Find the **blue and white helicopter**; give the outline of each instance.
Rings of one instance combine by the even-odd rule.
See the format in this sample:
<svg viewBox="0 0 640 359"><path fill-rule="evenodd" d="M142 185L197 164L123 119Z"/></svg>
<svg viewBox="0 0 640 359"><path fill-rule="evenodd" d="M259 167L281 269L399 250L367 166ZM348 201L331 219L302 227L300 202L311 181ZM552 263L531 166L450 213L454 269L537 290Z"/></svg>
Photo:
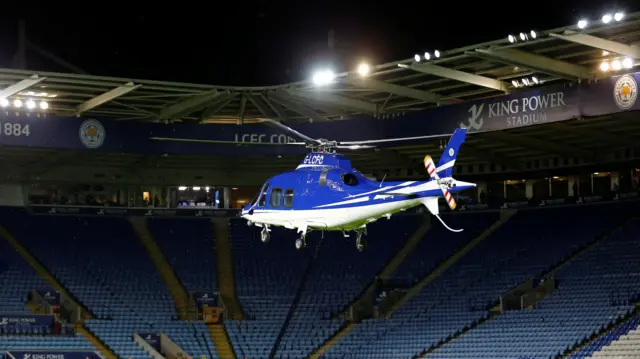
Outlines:
<svg viewBox="0 0 640 359"><path fill-rule="evenodd" d="M364 148L371 148L380 143L438 138L449 135L437 135L378 140L340 142L311 138L275 120L261 119L268 123L297 135L303 142L288 143L283 145L301 145L309 147L311 151L294 171L279 174L267 180L254 200L243 208L241 215L248 223L262 228L261 239L264 243L269 242L272 225L296 230L300 237L294 242L297 249L306 248L306 235L312 231L340 231L348 238L351 232L355 232L357 249L363 251L367 224L384 217L388 219L395 213L423 204L449 231L459 232L463 229L451 229L439 216L438 198L443 195L452 211L457 205L451 194L475 187L476 184L454 180L452 173L458 152L467 134L467 129L455 129L436 167L430 155L424 158L424 165L431 179L424 181L381 182L368 179L352 167L349 158L335 152L336 148L354 150ZM153 138L159 140L181 140L183 139Z"/></svg>

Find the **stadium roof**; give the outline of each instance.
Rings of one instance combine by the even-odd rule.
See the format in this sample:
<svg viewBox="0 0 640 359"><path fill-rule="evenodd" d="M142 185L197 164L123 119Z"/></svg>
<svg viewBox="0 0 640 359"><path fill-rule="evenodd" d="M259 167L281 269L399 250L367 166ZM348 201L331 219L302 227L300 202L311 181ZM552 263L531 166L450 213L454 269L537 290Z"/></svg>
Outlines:
<svg viewBox="0 0 640 359"><path fill-rule="evenodd" d="M442 49L440 58L417 62L413 58L374 66L368 76L363 77L356 71L338 74L334 83L320 88L309 81L266 87L234 87L134 79L7 69L0 69L0 85L6 86L0 96L45 97L50 105L49 112L62 115L105 116L124 120L177 121L211 123L250 121L258 117L269 117L288 121L325 120L340 119L360 114L381 116L499 95L519 90L512 81L521 84L523 79L536 78L541 85L552 82L590 81L609 75L599 70L601 61L621 55L640 60L640 32L640 12L626 15L622 21L605 24L597 20L582 30L575 25L535 33L535 37L526 28L527 41L521 41L519 32L513 33L517 41L512 44L506 36L502 39L450 50Z"/></svg>

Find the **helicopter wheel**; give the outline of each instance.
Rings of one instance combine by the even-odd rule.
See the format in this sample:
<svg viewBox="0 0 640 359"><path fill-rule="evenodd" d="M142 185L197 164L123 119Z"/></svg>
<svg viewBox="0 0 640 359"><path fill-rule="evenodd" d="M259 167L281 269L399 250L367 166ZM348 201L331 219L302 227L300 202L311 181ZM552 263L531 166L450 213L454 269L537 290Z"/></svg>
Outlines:
<svg viewBox="0 0 640 359"><path fill-rule="evenodd" d="M297 250L301 250L302 248L306 247L306 242L304 238L297 238L295 242L295 247Z"/></svg>
<svg viewBox="0 0 640 359"><path fill-rule="evenodd" d="M270 239L270 233L265 226L261 232L261 241L264 243L268 243Z"/></svg>

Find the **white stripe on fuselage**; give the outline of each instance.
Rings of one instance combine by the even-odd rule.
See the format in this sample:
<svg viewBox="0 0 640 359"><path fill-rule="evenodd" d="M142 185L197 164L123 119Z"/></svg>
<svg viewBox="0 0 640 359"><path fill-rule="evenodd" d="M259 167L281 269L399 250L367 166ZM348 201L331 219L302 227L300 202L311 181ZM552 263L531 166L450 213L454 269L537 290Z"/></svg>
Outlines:
<svg viewBox="0 0 640 359"><path fill-rule="evenodd" d="M255 223L286 227L291 229L305 227L313 229L332 230L347 230L359 228L366 223L374 221L387 214L392 214L408 208L414 207L422 203L420 199L408 199L406 200L342 208L329 208L302 210L266 210L255 209L252 215L244 214L243 218Z"/></svg>

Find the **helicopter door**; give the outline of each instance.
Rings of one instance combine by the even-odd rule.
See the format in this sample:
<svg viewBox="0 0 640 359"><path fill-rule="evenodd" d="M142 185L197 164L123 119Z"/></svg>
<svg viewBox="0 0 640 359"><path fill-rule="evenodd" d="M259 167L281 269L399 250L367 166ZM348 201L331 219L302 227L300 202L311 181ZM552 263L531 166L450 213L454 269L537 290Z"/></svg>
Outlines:
<svg viewBox="0 0 640 359"><path fill-rule="evenodd" d="M257 200L257 206L260 207L264 207L266 203L267 194L270 184L267 182L266 182L259 193Z"/></svg>

